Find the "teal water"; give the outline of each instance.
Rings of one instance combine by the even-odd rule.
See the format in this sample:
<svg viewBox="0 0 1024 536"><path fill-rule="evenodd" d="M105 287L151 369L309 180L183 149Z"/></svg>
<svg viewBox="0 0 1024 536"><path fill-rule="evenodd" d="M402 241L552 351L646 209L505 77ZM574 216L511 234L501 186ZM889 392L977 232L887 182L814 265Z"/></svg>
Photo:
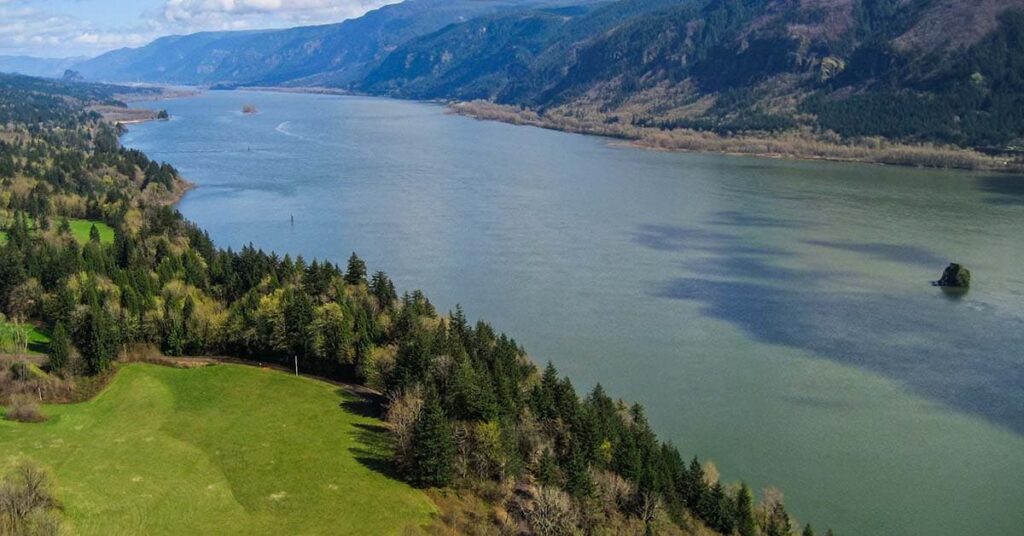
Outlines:
<svg viewBox="0 0 1024 536"><path fill-rule="evenodd" d="M194 98L139 105L170 110L172 121L132 126L124 143L175 165L198 186L178 206L184 215L207 229L220 246L238 248L250 242L262 248L343 262L355 250L375 269L385 269L402 289L422 288L442 311L461 303L471 317L483 317L521 342L539 362L551 360L584 391L599 381L613 394L644 403L657 430L688 454L713 459L726 479L781 487L794 514L820 529L831 525L840 535L920 535L1021 534L1024 529L1024 222L1024 177L645 151L611 145L608 140L452 116L436 105L368 98L214 91ZM965 297L950 297L928 285L951 260L973 269L975 286ZM256 104L261 113L249 116L239 113L244 103Z"/></svg>

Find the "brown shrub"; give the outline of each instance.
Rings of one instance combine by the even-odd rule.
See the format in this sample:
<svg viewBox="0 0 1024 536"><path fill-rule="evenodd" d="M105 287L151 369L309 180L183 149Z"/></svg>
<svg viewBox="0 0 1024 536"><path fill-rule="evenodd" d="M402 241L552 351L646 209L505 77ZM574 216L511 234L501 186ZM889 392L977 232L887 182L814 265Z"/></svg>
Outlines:
<svg viewBox="0 0 1024 536"><path fill-rule="evenodd" d="M29 395L16 395L11 398L5 417L8 420L20 422L31 423L43 422L47 419L42 413L36 400Z"/></svg>
<svg viewBox="0 0 1024 536"><path fill-rule="evenodd" d="M52 493L50 479L43 469L31 462L25 462L20 465L0 483L0 534L10 534L55 535L61 533L61 523L56 514L58 504Z"/></svg>

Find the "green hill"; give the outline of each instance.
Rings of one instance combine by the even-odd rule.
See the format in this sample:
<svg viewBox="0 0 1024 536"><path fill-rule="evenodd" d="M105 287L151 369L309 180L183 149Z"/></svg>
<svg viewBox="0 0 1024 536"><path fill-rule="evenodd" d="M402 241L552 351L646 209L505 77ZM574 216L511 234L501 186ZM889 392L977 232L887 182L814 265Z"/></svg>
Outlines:
<svg viewBox="0 0 1024 536"><path fill-rule="evenodd" d="M343 409L353 398L327 383L251 367L222 365L187 370L135 364L123 367L108 388L91 402L43 408L50 420L41 424L18 424L0 420L0 474L26 456L46 466L54 475L67 521L78 534L398 534L430 522L434 506L424 494L371 468L382 454L375 439L377 421Z"/></svg>

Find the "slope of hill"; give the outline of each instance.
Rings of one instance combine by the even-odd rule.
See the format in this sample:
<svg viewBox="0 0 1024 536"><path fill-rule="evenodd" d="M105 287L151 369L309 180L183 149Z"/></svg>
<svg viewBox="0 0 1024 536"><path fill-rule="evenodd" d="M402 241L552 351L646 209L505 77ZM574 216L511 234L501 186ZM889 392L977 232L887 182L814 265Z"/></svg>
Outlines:
<svg viewBox="0 0 1024 536"><path fill-rule="evenodd" d="M718 0L688 1L626 0L601 9L568 15L553 29L548 13L537 11L517 14L516 28L534 28L532 34L504 29L491 18L473 20L412 40L394 51L362 84L363 90L413 98L459 98L483 96L474 88L487 87L486 97L498 103L530 107L539 111L556 110L573 117L662 129L691 128L724 134L747 131L772 132L808 128L852 137L877 135L908 142L931 141L972 146L1009 145L1023 137L1021 68L1024 0L988 0L980 3L957 0ZM525 51L520 54L492 55L494 46ZM509 73L498 83L496 72Z"/></svg>
<svg viewBox="0 0 1024 536"><path fill-rule="evenodd" d="M497 12L532 7L565 4L570 0L408 0L372 11L361 17L335 24L256 32L211 32L161 38L142 48L117 50L76 65L76 69L89 79L109 81L137 81L197 85L346 85L362 77L366 69L400 44L414 37L432 32L450 24Z"/></svg>
<svg viewBox="0 0 1024 536"><path fill-rule="evenodd" d="M371 468L374 457L387 458L373 438L378 421L349 412L342 405L354 399L331 384L252 367L221 365L185 370L138 364L125 366L106 390L90 402L44 408L51 418L44 424L21 424L0 420L0 475L19 459L30 458L54 473L65 519L78 534L396 534L430 523L434 508L426 495Z"/></svg>

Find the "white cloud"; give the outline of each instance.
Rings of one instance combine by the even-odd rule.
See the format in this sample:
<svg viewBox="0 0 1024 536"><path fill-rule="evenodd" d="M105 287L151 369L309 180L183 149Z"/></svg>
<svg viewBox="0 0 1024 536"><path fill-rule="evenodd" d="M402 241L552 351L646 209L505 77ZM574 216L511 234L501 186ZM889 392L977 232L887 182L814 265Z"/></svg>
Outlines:
<svg viewBox="0 0 1024 536"><path fill-rule="evenodd" d="M199 31L274 28L335 22L359 16L368 11L401 0L164 0L153 9L139 12L136 24L111 25L103 15L103 8L98 6L95 21L61 12L58 4L28 0L0 0L0 54L21 54L50 57L93 55L117 48L141 46L162 35L191 33Z"/></svg>

